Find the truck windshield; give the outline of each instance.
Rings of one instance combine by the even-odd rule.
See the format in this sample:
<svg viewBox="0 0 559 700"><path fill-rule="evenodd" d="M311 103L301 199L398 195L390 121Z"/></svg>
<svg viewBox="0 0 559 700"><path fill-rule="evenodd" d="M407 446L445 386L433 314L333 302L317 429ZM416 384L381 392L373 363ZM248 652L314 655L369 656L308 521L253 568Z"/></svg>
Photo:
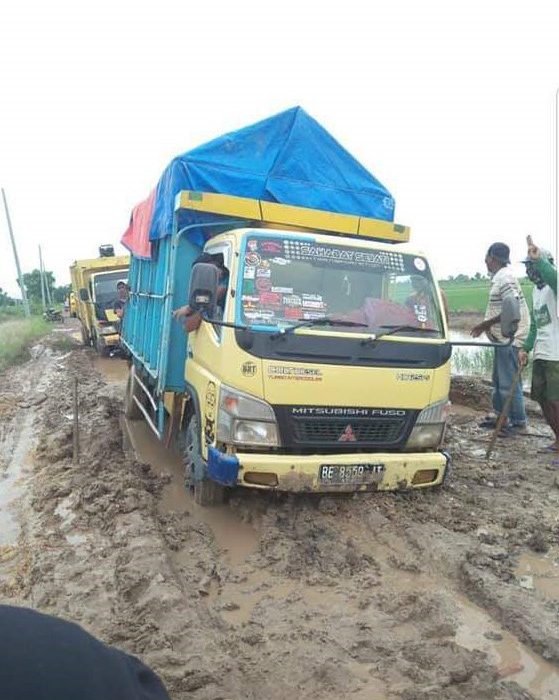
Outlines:
<svg viewBox="0 0 559 700"><path fill-rule="evenodd" d="M114 303L117 297L117 290L116 286L118 281L123 279L126 280L128 275L128 270L124 269L105 273L99 273L95 275L93 284L94 288L94 300L101 308L107 308Z"/></svg>
<svg viewBox="0 0 559 700"><path fill-rule="evenodd" d="M339 330L349 333L376 333L387 327L405 327L400 334L414 336L414 329L432 331L428 337L442 337L441 313L436 292L427 261L422 257L395 251L317 242L305 237L277 236L272 237L254 233L248 236L240 273L242 282L240 305L240 322L250 326L289 327L301 321L329 317L329 327L335 327L335 320L354 322L355 325L340 323Z"/></svg>

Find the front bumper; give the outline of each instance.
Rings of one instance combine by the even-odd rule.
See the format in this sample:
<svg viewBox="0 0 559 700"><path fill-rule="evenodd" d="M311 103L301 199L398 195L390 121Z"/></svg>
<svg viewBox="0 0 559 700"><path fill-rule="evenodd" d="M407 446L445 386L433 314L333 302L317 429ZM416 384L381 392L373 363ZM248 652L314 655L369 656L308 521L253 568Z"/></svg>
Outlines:
<svg viewBox="0 0 559 700"><path fill-rule="evenodd" d="M105 347L113 347L119 345L120 336L117 334L109 334L105 335L99 334L98 337L102 346Z"/></svg>
<svg viewBox="0 0 559 700"><path fill-rule="evenodd" d="M409 488L426 488L440 485L445 477L445 473L449 467L449 456L441 452L425 453L392 453L313 455L309 456L293 455L279 455L244 453L236 453L239 465L237 484L248 487L271 489L288 492L347 493L363 491L388 491ZM384 465L384 471L380 479L376 482L362 484L358 483L328 484L319 480L319 473L322 465L333 465L346 466L365 463ZM277 486L268 486L248 482L246 476L252 472L273 474L277 475ZM436 470L433 480L423 483L413 483L414 477L420 470Z"/></svg>

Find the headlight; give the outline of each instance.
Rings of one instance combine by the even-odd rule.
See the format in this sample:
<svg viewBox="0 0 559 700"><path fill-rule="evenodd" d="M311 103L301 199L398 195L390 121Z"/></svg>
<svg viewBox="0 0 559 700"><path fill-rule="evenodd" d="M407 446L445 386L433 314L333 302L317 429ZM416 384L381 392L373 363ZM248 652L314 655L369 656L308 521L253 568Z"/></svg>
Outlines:
<svg viewBox="0 0 559 700"><path fill-rule="evenodd" d="M437 449L443 441L446 424L446 419L448 411L448 401L445 400L428 406L420 412L415 425L406 443L406 451L430 449Z"/></svg>
<svg viewBox="0 0 559 700"><path fill-rule="evenodd" d="M430 405L421 411L417 419L416 424L436 423L441 422L445 422L448 414L449 403L447 399Z"/></svg>
<svg viewBox="0 0 559 700"><path fill-rule="evenodd" d="M222 385L220 395L217 435L218 441L230 444L272 447L279 445L279 439L277 425L274 412L270 405L261 400L242 393Z"/></svg>

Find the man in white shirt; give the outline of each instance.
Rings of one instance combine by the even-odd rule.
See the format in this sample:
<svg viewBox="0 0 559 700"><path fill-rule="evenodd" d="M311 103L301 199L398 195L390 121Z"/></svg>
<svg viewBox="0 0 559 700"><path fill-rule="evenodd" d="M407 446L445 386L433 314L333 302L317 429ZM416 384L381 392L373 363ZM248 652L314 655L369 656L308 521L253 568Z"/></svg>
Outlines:
<svg viewBox="0 0 559 700"><path fill-rule="evenodd" d="M493 369L493 405L495 416L489 416L479 426L486 428L494 428L510 391L519 366L519 354L528 336L530 325L530 314L519 282L508 268L510 261L510 248L505 244L497 241L489 247L485 260L491 279L490 294L484 321L473 328L470 335L478 337L485 332L490 342L503 343L502 347L495 347ZM508 339L503 337L500 330L501 313L503 299L511 294L520 302L520 320L512 344L506 344ZM503 430L504 437L513 434L513 429L524 429L526 425L526 416L522 386L519 380L515 387L509 416Z"/></svg>
<svg viewBox="0 0 559 700"><path fill-rule="evenodd" d="M547 422L555 434L555 441L545 449L555 453L559 452L559 322L557 314L557 273L551 253L534 246L530 235L527 239L528 245L528 256L524 261L528 278L534 283L533 304L530 333L519 356L521 364L527 364L528 354L533 349L532 384L531 397L540 404Z"/></svg>

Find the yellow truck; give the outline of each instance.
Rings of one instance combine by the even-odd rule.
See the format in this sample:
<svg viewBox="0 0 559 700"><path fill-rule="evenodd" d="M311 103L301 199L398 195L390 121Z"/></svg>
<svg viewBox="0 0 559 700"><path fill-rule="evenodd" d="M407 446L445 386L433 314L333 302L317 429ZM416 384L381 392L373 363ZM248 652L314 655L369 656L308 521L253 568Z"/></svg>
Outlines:
<svg viewBox="0 0 559 700"><path fill-rule="evenodd" d="M220 308L216 266L198 261L187 231L176 231L168 251L162 246L150 261L133 258L130 272L131 298L122 335L132 358L125 410L129 418L144 416L156 434L168 443L178 437L184 445L188 479L198 502L208 504L220 499L225 485L299 492L342 492L428 487L443 483L449 459L442 449L449 390L451 347L439 289L425 255L400 243L408 239L409 228L382 221L216 194L183 192L177 198L177 220L188 209L245 222L245 226L224 231L208 240L203 250L227 270L226 291ZM170 311L185 302L188 285L190 309L199 309L204 320L187 338Z"/></svg>
<svg viewBox="0 0 559 700"><path fill-rule="evenodd" d="M118 319L113 310L113 305L117 295L116 284L121 279L128 280L129 256L102 256L98 258L76 260L70 268L72 289L76 302L76 315L80 322L81 332L83 343L95 347L100 354L106 354L119 343Z"/></svg>

